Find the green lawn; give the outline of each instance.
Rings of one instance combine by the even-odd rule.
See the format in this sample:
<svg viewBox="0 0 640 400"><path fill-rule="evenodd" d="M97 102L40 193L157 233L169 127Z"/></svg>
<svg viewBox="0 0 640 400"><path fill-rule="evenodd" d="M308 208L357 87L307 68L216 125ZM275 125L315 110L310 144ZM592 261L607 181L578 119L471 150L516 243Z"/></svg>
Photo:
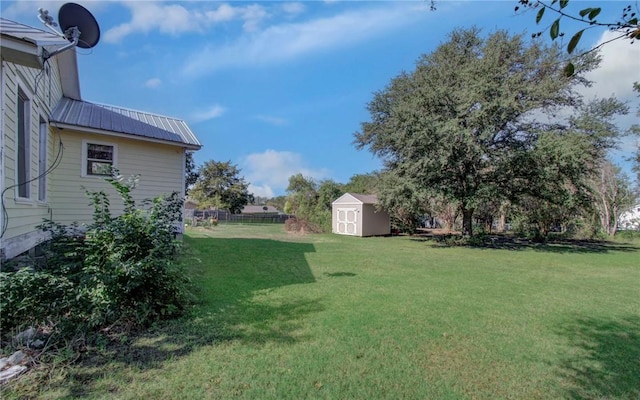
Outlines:
<svg viewBox="0 0 640 400"><path fill-rule="evenodd" d="M640 244L575 245L505 246L502 250L439 246L434 242L408 237L358 238L334 235L301 236L284 233L282 225L222 225L210 230L189 230L186 236L187 261L201 300L190 317L157 329L110 354L110 358L94 357L40 388L42 398L76 397L134 399L316 399L538 399L579 398L640 399Z"/></svg>

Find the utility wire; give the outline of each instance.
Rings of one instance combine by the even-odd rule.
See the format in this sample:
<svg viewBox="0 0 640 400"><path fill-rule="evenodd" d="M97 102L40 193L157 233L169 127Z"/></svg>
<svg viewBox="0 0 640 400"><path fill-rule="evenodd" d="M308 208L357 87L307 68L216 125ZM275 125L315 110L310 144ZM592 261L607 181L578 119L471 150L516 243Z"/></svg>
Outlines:
<svg viewBox="0 0 640 400"><path fill-rule="evenodd" d="M59 145L58 152L53 162L50 167L38 176L27 181L15 184L4 189L0 195L0 202L2 211L3 219L3 225L0 234L0 238L4 237L4 235L8 228L8 222L9 218L5 203L4 198L5 193L10 190L20 186L26 185L48 175L49 174L58 167L63 158L64 148L60 133L58 132L58 141Z"/></svg>

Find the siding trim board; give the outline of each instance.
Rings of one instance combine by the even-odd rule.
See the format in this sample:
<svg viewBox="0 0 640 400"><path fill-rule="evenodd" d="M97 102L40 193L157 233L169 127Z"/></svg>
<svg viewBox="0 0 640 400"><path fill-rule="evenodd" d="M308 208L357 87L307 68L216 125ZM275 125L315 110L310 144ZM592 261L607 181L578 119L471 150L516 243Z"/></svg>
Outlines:
<svg viewBox="0 0 640 400"><path fill-rule="evenodd" d="M81 126L51 121L51 125L59 129L67 129L79 132L83 132L100 135L122 138L127 138L142 141L182 147L191 150L198 150L202 147L199 145L193 145L164 140L156 139L111 131L83 127Z"/></svg>

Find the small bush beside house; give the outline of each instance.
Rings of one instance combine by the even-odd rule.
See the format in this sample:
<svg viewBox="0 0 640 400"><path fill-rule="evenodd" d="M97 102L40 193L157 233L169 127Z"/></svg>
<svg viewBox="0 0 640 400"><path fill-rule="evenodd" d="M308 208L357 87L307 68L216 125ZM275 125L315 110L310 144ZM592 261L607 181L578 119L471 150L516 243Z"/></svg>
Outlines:
<svg viewBox="0 0 640 400"><path fill-rule="evenodd" d="M29 326L51 333L54 339L66 339L79 335L92 337L91 333L114 325L130 329L149 325L158 320L179 315L188 303L187 278L177 259L179 245L175 238L181 218L183 200L176 193L155 198L146 211L137 207L130 193L133 186L113 177L110 182L124 201L125 212L115 218L110 211L110 200L104 192L87 192L94 207L93 221L82 235L78 235L77 227L60 225L48 221L42 228L52 234L52 240L45 245L43 262L12 272L0 272L0 302L3 339L10 339L17 331Z"/></svg>

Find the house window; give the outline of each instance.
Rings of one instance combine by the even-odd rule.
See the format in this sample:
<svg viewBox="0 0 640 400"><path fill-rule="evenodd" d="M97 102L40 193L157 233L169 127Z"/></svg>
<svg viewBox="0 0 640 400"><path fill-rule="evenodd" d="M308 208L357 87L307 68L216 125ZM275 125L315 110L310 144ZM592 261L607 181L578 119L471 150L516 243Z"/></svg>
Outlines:
<svg viewBox="0 0 640 400"><path fill-rule="evenodd" d="M83 153L84 157L83 162L83 176L107 176L111 175L112 169L116 167L117 152L117 148L114 144L91 142L83 142Z"/></svg>
<svg viewBox="0 0 640 400"><path fill-rule="evenodd" d="M30 151L31 147L30 128L30 99L19 87L18 91L17 112L17 153L16 157L17 167L17 172L18 198L30 199Z"/></svg>
<svg viewBox="0 0 640 400"><path fill-rule="evenodd" d="M41 203L46 201L46 194L47 180L46 175L47 167L48 131L47 123L40 117L39 143L38 141L39 153L38 178L38 199Z"/></svg>

